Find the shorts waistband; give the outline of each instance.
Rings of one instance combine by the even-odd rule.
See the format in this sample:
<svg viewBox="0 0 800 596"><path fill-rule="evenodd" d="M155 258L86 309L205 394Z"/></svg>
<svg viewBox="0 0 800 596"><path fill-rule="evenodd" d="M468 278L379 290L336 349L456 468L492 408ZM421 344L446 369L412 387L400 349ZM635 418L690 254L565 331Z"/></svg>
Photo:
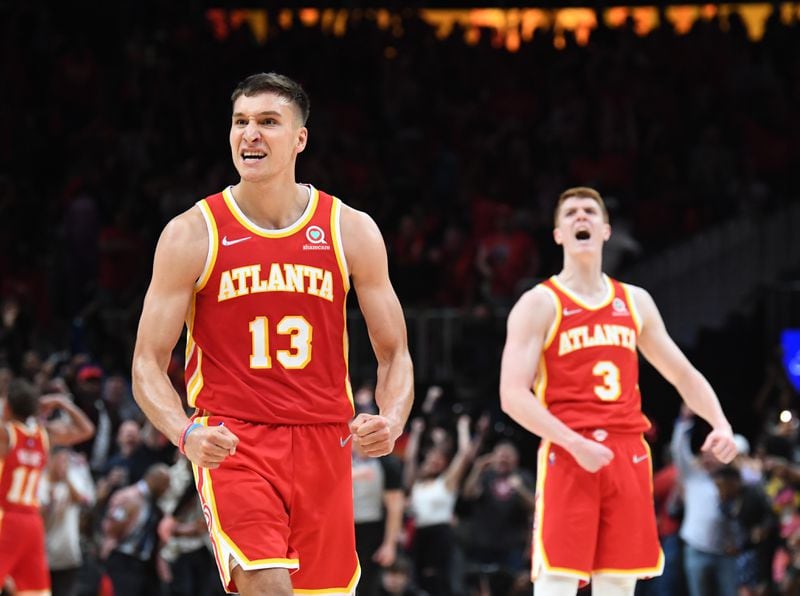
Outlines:
<svg viewBox="0 0 800 596"><path fill-rule="evenodd" d="M597 428L593 429L586 429L576 430L577 433L587 438L590 438L598 442L603 442L611 438L638 438L642 436L643 432L634 431L630 432L609 431L603 428Z"/></svg>

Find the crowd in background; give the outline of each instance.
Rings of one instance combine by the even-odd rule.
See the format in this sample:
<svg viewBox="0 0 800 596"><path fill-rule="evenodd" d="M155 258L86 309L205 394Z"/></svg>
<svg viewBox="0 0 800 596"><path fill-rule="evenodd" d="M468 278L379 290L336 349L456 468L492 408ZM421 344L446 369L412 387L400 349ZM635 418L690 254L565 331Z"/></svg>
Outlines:
<svg viewBox="0 0 800 596"><path fill-rule="evenodd" d="M79 7L40 2L0 3L1 76L8 91L0 118L0 295L17 300L43 347L97 353L109 367L127 366L132 335L157 236L166 221L201 198L236 181L227 143L231 89L248 73L276 69L302 82L312 98L309 147L298 160L299 178L335 194L374 217L387 238L393 279L404 305L465 307L481 303L507 306L531 280L554 273L560 261L551 241L553 202L562 189L580 183L597 187L608 200L617 234L605 260L609 274L697 230L741 212L757 214L797 195L794 179L799 152L796 107L800 101L800 38L797 20L781 23L778 10L766 21L763 39L751 42L736 11L726 19L697 20L687 34L677 34L667 18L645 37L635 34L633 20L618 28L597 28L583 47L567 31L565 48L556 49L552 32L542 28L514 54L493 45L485 29L477 45L467 45L458 26L444 41L436 37L434 28L407 11L398 33L354 12L342 37L298 24L283 30L273 17L267 41L260 43L245 24L219 39L202 10L152 1L108 4L96 9L97 27Z"/></svg>
<svg viewBox="0 0 800 596"><path fill-rule="evenodd" d="M563 50L554 48L552 32L541 30L515 54L493 46L485 33L477 45L466 45L460 31L441 41L425 22L407 14L400 37L368 20L350 22L343 38L301 26L273 29L263 45L243 26L224 39L215 38L204 15L165 2L111 3L97 9L101 28L67 5L0 3L0 75L6 86L0 134L0 397L11 377L26 377L43 391L68 393L96 424L96 437L77 449L55 451L41 492L55 586L72 586L80 594L136 593L219 594L220 588L186 460L144 418L130 395L130 354L157 233L169 218L235 181L227 144L229 93L242 76L267 69L300 79L312 98L309 148L298 160L299 176L375 217L387 240L393 282L405 307L445 306L468 310L507 305L532 281L556 272L559 262L551 240L553 202L561 190L578 183L596 185L608 200L615 235L605 260L609 273L736 213L759 214L797 196L800 84L800 24L771 17L760 42L751 42L735 12L728 22L698 20L687 35L677 35L666 21L646 37L635 35L632 25L594 31L586 47L569 38ZM401 503L402 522L389 543L377 542L379 568L363 583L385 594L529 594L528 565L535 456L530 441L503 417L491 390L470 399L427 386L393 463L380 473L392 495L365 519L383 525L386 503ZM772 369L754 405L759 427L734 470L701 467L691 440L690 421L677 415L675 430L661 426L658 447L675 438L672 452L656 453L656 508L668 557L666 581L683 585L693 577L676 552L709 549L721 565L734 563L748 594L795 594L800 582L800 462L797 413L790 416L797 397L778 368ZM693 504L682 498L689 469L698 473L691 483L715 495L710 503L720 542L701 545L679 531ZM143 481L154 499L143 504L142 527L119 528L113 512ZM495 378L485 351L472 354L468 378ZM183 395L182 358L178 350L169 369L176 389ZM124 563L132 557L143 564L134 579ZM654 594L659 582L646 582L640 590ZM374 477L371 469L355 475L356 481Z"/></svg>
<svg viewBox="0 0 800 596"><path fill-rule="evenodd" d="M359 596L506 596L530 593L530 561L536 466L529 464L530 448L522 433L509 432L508 422L487 403L468 410L438 385L426 388L394 453L380 460L352 455L356 530L363 575ZM94 438L71 449L54 448L39 493L55 596L222 595L190 464L144 417L132 397L129 382L122 376L106 372L84 353L63 360L26 358L26 369L17 375L6 366L0 368L0 396L4 395L10 380L20 375L35 384L43 393L67 393L96 425ZM664 576L640 583L638 594L680 596L692 582L699 587L694 594L791 595L800 590L800 421L796 407L797 394L778 368L767 375L754 403L766 423L754 437L736 436L741 455L727 467L698 450L710 428L683 408L667 434L670 440L666 452L654 457L654 504L666 559ZM354 400L358 412L374 411L374 386L366 381L356 388ZM716 591L715 582L726 582L732 592ZM175 389L183 394L181 379L175 377ZM654 434L646 434L655 451Z"/></svg>

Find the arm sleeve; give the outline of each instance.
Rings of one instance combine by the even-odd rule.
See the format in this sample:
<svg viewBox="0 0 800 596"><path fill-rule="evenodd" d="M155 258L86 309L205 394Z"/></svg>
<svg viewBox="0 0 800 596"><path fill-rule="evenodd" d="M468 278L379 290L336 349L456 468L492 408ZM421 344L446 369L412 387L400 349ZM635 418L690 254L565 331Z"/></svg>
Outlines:
<svg viewBox="0 0 800 596"><path fill-rule="evenodd" d="M403 488L402 479L402 462L395 456L390 454L379 459L383 468L385 481L384 490L400 490Z"/></svg>

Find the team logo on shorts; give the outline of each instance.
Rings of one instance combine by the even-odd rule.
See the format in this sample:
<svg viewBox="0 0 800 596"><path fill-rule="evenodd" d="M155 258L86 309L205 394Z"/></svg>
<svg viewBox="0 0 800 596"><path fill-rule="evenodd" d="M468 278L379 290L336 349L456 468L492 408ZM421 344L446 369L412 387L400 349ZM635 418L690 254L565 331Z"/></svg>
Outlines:
<svg viewBox="0 0 800 596"><path fill-rule="evenodd" d="M305 235L307 240L310 244L305 244L303 247L304 250L331 250L326 240L324 230L317 225L307 227Z"/></svg>

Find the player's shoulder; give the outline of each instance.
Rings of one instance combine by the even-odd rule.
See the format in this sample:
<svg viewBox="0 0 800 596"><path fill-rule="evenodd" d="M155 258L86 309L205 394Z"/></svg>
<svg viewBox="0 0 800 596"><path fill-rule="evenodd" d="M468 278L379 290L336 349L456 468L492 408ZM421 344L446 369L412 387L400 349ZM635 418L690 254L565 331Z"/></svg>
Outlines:
<svg viewBox="0 0 800 596"><path fill-rule="evenodd" d="M646 305L653 302L652 296L650 294L647 290L640 286L625 282L620 281L620 283L630 297L635 303L638 306Z"/></svg>
<svg viewBox="0 0 800 596"><path fill-rule="evenodd" d="M201 210L197 205L193 206L174 216L166 223L161 233L159 243L177 248L183 246L193 246L198 245L205 246L208 238L208 231L206 222Z"/></svg>
<svg viewBox="0 0 800 596"><path fill-rule="evenodd" d="M513 306L509 315L509 327L520 326L527 327L531 325L544 328L554 320L557 310L557 299L547 287L541 284L537 284L523 293Z"/></svg>
<svg viewBox="0 0 800 596"><path fill-rule="evenodd" d="M554 314L556 307L555 300L555 296L552 290L542 283L538 283L521 294L515 305L517 307L543 309L547 310L551 308Z"/></svg>

